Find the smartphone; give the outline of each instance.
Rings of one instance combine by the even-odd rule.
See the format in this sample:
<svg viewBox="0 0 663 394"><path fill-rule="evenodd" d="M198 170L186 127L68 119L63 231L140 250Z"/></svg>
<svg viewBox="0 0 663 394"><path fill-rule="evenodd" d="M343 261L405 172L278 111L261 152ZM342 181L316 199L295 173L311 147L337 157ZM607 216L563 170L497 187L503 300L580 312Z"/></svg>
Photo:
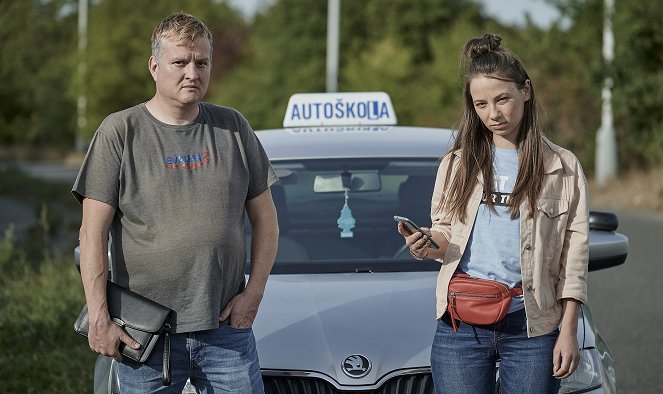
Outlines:
<svg viewBox="0 0 663 394"><path fill-rule="evenodd" d="M439 245L432 239L432 237L427 234L417 225L411 220L405 217L401 216L394 216L395 221L403 223L406 229L412 233L420 232L427 238L430 243L430 247L434 249L438 249Z"/></svg>

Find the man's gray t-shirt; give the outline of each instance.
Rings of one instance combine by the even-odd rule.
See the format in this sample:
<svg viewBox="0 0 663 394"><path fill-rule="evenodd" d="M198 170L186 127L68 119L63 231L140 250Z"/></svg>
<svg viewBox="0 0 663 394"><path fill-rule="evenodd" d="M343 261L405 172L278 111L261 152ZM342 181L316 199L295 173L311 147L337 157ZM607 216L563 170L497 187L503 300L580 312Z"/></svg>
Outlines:
<svg viewBox="0 0 663 394"><path fill-rule="evenodd" d="M111 226L112 246L115 262L114 281L174 310L173 332L187 332L211 329L219 326L218 316L229 301L243 289L245 258L244 215L246 202L264 192L277 178L262 147L247 121L236 110L201 102L198 116L192 124L180 126L168 125L155 119L143 104L110 115L102 123L95 135L72 190L77 199L89 198L106 203L117 209Z"/></svg>

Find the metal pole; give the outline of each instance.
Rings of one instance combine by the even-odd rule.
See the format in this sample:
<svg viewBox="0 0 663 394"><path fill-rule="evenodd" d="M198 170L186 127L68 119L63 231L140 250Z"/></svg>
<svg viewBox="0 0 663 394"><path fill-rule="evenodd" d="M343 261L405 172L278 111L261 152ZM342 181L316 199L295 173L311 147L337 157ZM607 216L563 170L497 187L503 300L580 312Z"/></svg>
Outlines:
<svg viewBox="0 0 663 394"><path fill-rule="evenodd" d="M88 9L88 0L78 0L78 67L77 72L78 82L78 89L79 93L77 101L77 130L75 138L75 150L80 153L84 151L84 135L87 122L86 112L87 102L85 85L86 63L87 33Z"/></svg>
<svg viewBox="0 0 663 394"><path fill-rule="evenodd" d="M338 80L339 36L340 12L340 0L328 0L327 42L327 56L326 91L329 92L338 92Z"/></svg>
<svg viewBox="0 0 663 394"><path fill-rule="evenodd" d="M615 177L617 170L617 146L613 122L612 104L611 103L613 82L610 69L614 58L614 37L612 27L612 16L614 9L614 0L604 0L603 41L603 57L606 73L602 91L602 110L601 125L597 133L596 162L596 178L598 186L602 186Z"/></svg>

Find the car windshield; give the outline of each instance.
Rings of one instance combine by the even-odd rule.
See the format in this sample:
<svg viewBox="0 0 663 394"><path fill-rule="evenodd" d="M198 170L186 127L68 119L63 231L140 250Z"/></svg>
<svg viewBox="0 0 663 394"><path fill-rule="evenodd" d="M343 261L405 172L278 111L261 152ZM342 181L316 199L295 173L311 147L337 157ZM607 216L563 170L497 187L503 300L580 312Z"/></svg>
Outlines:
<svg viewBox="0 0 663 394"><path fill-rule="evenodd" d="M413 262L393 219L393 215L406 216L420 226L430 227L429 209L438 163L436 159L421 160L403 159L326 159L322 160L300 160L273 162L273 166L280 180L272 186L271 190L277 211L280 233L277 257L272 274L359 272L428 271L439 270L439 263L433 261ZM246 247L250 249L250 239Z"/></svg>

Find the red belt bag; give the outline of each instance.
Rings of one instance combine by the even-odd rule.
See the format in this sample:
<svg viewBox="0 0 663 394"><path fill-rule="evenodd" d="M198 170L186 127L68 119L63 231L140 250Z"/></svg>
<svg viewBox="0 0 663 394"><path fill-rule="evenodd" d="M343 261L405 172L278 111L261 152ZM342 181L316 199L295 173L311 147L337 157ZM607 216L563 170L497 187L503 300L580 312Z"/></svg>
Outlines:
<svg viewBox="0 0 663 394"><path fill-rule="evenodd" d="M447 301L448 301L447 311L449 312L453 328L457 332L456 320L471 324L482 325L493 324L502 320L508 312L512 297L523 295L522 287L510 288L505 284L497 281L475 278L465 274L454 274L449 285Z"/></svg>

